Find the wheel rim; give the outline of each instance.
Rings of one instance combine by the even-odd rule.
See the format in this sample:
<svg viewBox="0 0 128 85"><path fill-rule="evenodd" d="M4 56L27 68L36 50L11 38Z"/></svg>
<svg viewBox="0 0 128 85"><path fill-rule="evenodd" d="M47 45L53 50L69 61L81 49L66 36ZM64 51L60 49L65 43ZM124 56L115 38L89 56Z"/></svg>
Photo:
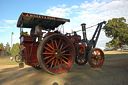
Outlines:
<svg viewBox="0 0 128 85"><path fill-rule="evenodd" d="M96 49L92 51L91 58L91 62L95 67L99 67L103 65L104 61L104 52L103 54L102 50Z"/></svg>
<svg viewBox="0 0 128 85"><path fill-rule="evenodd" d="M22 56L20 55L16 55L15 57L15 61L18 63L22 62Z"/></svg>
<svg viewBox="0 0 128 85"><path fill-rule="evenodd" d="M62 36L53 36L51 37L47 40L46 41L43 46L42 49L42 59L43 63L47 70L48 70L53 73L61 73L65 72L69 69L70 69L74 61L74 52L73 48L74 49L70 41L66 38Z"/></svg>

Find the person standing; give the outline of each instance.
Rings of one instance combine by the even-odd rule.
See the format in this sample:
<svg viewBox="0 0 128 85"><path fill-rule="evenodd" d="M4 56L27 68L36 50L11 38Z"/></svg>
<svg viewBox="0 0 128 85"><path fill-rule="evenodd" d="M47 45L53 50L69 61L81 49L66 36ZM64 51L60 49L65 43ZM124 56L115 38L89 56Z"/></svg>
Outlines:
<svg viewBox="0 0 128 85"><path fill-rule="evenodd" d="M43 25L42 21L38 21L40 22L36 25L35 30L35 35L39 36L38 37L38 41L41 41L42 35L43 35L42 30L43 30L45 29L41 26Z"/></svg>

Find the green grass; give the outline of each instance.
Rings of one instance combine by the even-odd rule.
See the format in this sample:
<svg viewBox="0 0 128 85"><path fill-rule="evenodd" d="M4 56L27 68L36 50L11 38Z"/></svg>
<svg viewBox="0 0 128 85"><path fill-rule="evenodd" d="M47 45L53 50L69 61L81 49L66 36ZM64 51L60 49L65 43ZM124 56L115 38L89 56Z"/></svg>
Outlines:
<svg viewBox="0 0 128 85"><path fill-rule="evenodd" d="M106 59L117 58L119 58L128 57L128 54L105 54Z"/></svg>
<svg viewBox="0 0 128 85"><path fill-rule="evenodd" d="M12 65L17 64L13 58L13 61L10 60L10 57L0 57L0 65Z"/></svg>
<svg viewBox="0 0 128 85"><path fill-rule="evenodd" d="M128 57L128 50L125 50L121 51L106 51L104 52L106 59L115 58L119 58Z"/></svg>

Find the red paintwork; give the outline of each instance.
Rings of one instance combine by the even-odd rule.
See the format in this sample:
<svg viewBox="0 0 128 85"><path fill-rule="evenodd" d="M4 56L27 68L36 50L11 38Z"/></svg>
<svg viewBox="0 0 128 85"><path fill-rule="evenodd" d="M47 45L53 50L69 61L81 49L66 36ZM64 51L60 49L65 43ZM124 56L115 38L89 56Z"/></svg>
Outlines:
<svg viewBox="0 0 128 85"><path fill-rule="evenodd" d="M86 46L84 45L79 45L79 53L83 54L84 52L84 48L86 48Z"/></svg>
<svg viewBox="0 0 128 85"><path fill-rule="evenodd" d="M81 40L81 36L67 36L73 43L76 48L77 44L78 46L79 40Z"/></svg>
<svg viewBox="0 0 128 85"><path fill-rule="evenodd" d="M36 65L38 65L37 56L37 51L39 43L34 43L34 44L31 57L30 60L29 62L29 60L31 49L31 48L33 44L31 43L23 43L21 44L25 47L24 51L24 55L23 53L24 57L23 59L27 65L33 65L31 66Z"/></svg>
<svg viewBox="0 0 128 85"><path fill-rule="evenodd" d="M78 51L79 51L83 52L85 47L86 50L87 47L85 43L86 42L80 42L81 40L81 36L75 35L77 36L67 36L73 43L74 46L76 51L76 57L78 52L77 51L77 48L80 49ZM79 43L80 43L80 44L79 45Z"/></svg>
<svg viewBox="0 0 128 85"><path fill-rule="evenodd" d="M23 39L24 42L33 42L34 40L34 38L32 37L25 36Z"/></svg>
<svg viewBox="0 0 128 85"><path fill-rule="evenodd" d="M27 65L35 66L38 65L37 55L37 51L39 43L38 42L34 43L33 49L32 52L31 59L30 56L31 48L33 44L34 38L33 37L23 36L22 35L23 39L23 40L21 44L26 48L22 51L22 55L25 57L23 59ZM44 38L50 35L56 33L54 32L49 32ZM29 60L30 57L30 62Z"/></svg>
<svg viewBox="0 0 128 85"><path fill-rule="evenodd" d="M30 56L31 48L33 44L34 38L32 37L25 37L24 35L23 40L23 42L21 43L25 48L22 52L22 53L24 57L23 59L27 65L35 66L38 65L37 54L38 45L41 43L36 43L38 42L34 43L34 44L31 57ZM74 46L76 51L77 51L77 47L79 46L80 51L83 51L82 47L83 49L85 47L86 50L86 45L83 43L82 42L80 46L79 44L79 40L81 40L81 37L79 36L67 36L73 43ZM49 36L50 35L56 33L60 33L58 32L49 32L44 38Z"/></svg>
<svg viewBox="0 0 128 85"><path fill-rule="evenodd" d="M24 57L25 63L28 65L34 65L32 64L37 65L38 64L37 57L37 50L39 43L34 43L34 44L31 57L29 62L30 53L31 51L32 43L23 43L24 47L25 45Z"/></svg>
<svg viewBox="0 0 128 85"><path fill-rule="evenodd" d="M23 62L24 60L27 65L33 65L31 66L36 65L38 64L37 57L37 50L39 43L34 43L33 49L32 52L31 59L30 56L31 48L33 44L34 38L33 37L23 36L22 35L23 39L21 45L22 45L26 48L23 50L21 51L23 52L21 52L24 57L23 58ZM30 62L29 60L30 57Z"/></svg>

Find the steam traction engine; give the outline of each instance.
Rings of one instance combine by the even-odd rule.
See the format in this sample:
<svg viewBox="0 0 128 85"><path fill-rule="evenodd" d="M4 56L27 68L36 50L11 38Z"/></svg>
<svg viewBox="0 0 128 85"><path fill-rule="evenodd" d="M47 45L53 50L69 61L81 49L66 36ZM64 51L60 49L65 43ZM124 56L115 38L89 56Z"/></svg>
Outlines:
<svg viewBox="0 0 128 85"><path fill-rule="evenodd" d="M95 48L101 29L102 25L105 24L105 21L100 23L98 23L98 25L94 34L91 40L87 40L86 35L86 28L84 22L82 25L81 23L83 35L83 39L81 39L81 36L76 33L78 32L74 31L73 33L65 33L67 34L62 33L58 30L54 30L60 25L62 25L66 22L70 22L70 20L68 19L59 18L55 17L41 15L26 13L22 13L19 18L17 25L17 27L20 27L20 34L21 32L20 39L20 48L21 50L18 56L17 54L15 57L16 62L19 62L19 66L22 66L24 61L25 65L26 64L31 66L37 69L43 69L48 72L52 74L64 73L65 72L69 70L72 66L74 62L74 61L79 65L85 65L87 62L88 61L91 66L95 68L95 67L99 67L103 65L104 61L104 54L102 50L98 48ZM23 28L31 28L35 27L38 23L40 21L42 21L43 24L42 27L49 31L42 37L42 41L38 42L36 42L36 39L37 35L32 35L32 33L31 32L31 36L26 36L22 34L23 32Z"/></svg>

